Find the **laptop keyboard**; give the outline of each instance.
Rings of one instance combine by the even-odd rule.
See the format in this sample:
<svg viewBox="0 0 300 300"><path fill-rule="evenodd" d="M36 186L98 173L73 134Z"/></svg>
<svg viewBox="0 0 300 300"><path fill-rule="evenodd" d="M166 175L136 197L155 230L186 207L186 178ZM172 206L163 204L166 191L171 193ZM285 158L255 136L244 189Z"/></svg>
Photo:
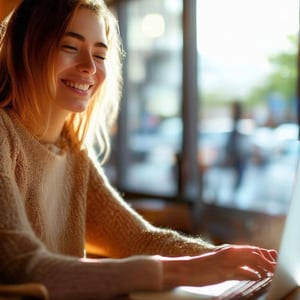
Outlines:
<svg viewBox="0 0 300 300"><path fill-rule="evenodd" d="M249 299L255 299L262 294L272 281L272 277L267 277L267 278L257 281L242 281L238 284L231 288L216 299L220 300L228 300Z"/></svg>

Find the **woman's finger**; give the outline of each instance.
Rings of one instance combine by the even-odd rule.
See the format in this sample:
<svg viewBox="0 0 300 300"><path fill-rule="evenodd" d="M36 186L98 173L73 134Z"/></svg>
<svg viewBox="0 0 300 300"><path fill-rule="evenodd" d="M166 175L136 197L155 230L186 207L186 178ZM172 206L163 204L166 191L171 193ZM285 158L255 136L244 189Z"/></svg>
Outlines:
<svg viewBox="0 0 300 300"><path fill-rule="evenodd" d="M259 249L261 254L273 262L275 262L277 259L277 251L272 249L271 250L262 248L260 249Z"/></svg>
<svg viewBox="0 0 300 300"><path fill-rule="evenodd" d="M244 279L251 280L255 280L253 281L259 280L265 276L260 275L262 274L261 273L247 266L245 266L238 269L238 275L241 277L238 279L242 280L246 280Z"/></svg>

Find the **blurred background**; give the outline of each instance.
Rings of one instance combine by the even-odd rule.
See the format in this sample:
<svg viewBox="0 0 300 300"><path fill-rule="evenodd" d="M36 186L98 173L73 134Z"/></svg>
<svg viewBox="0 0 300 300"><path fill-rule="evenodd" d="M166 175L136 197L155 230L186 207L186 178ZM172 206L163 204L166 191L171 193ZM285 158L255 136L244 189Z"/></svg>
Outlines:
<svg viewBox="0 0 300 300"><path fill-rule="evenodd" d="M280 236L287 211L295 179L296 166L299 155L299 58L299 0L106 0L109 6L118 19L125 52L123 75L124 79L124 89L119 118L111 133L112 145L112 155L104 166L107 174L113 184L130 204L148 220L156 225L175 229L188 234L198 234L216 243L250 243L262 246L278 248ZM0 20L20 1L0 0Z"/></svg>
<svg viewBox="0 0 300 300"><path fill-rule="evenodd" d="M299 0L140 0L107 1L119 20L124 49L126 53L124 69L124 91L120 116L112 135L113 151L110 161L105 165L106 172L113 183L130 203L154 223L191 233L198 233L216 242L249 242L266 246L277 246L291 195L299 149L298 142L299 129L298 122L299 109L298 100L298 56Z"/></svg>

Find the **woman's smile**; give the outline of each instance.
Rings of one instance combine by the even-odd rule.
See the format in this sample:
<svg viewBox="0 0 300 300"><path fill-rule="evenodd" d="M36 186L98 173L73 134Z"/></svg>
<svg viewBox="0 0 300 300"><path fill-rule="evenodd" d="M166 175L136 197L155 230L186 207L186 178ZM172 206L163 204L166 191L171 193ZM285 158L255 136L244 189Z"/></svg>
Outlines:
<svg viewBox="0 0 300 300"><path fill-rule="evenodd" d="M62 80L65 85L75 91L81 93L85 93L90 90L93 86L93 84L84 83L76 82L68 80Z"/></svg>

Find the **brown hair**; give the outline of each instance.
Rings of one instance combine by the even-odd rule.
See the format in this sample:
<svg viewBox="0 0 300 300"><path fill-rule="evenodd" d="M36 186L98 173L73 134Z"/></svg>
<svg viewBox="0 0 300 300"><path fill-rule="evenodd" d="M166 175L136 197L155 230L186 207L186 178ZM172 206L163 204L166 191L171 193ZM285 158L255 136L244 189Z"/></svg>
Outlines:
<svg viewBox="0 0 300 300"><path fill-rule="evenodd" d="M17 112L26 125L37 137L41 137L43 133L39 128L47 129L50 114L46 99L55 95L54 62L60 40L78 8L82 7L90 9L103 19L105 24L108 43L108 52L106 60L107 70L107 76L103 88L92 99L86 111L81 113L70 113L65 123L63 134L72 140L74 148L79 149L86 144L87 136L91 137L95 133L100 144L100 152L106 158L110 150L109 129L117 115L121 90L121 63L122 53L117 22L102 0L23 0L9 18L3 22L0 32L0 108L10 108Z"/></svg>

